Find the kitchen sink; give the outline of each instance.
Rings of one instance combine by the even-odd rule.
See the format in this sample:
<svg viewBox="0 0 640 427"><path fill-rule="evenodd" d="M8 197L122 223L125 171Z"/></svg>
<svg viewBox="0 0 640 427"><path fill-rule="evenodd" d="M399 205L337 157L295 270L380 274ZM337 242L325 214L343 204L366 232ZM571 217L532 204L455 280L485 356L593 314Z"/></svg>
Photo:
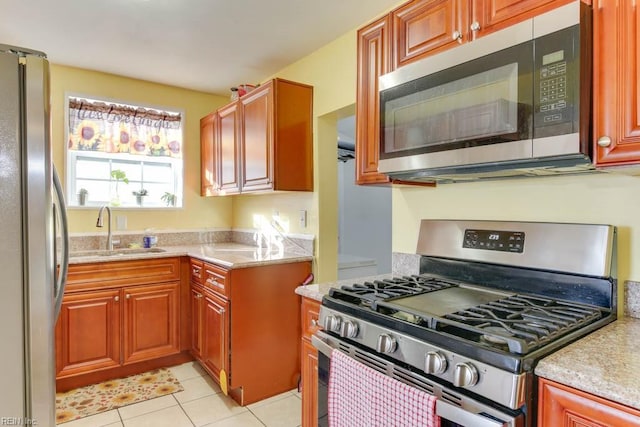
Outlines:
<svg viewBox="0 0 640 427"><path fill-rule="evenodd" d="M167 251L161 248L154 247L152 248L128 248L109 250L94 250L71 252L69 257L106 257L117 256L130 255L150 253L162 253Z"/></svg>

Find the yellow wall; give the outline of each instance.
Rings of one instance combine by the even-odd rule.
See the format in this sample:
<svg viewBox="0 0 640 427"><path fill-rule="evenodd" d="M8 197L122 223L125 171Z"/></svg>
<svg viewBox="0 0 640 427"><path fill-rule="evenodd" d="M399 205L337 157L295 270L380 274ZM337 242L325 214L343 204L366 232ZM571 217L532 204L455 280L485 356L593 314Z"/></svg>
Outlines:
<svg viewBox="0 0 640 427"><path fill-rule="evenodd" d="M63 172L65 164L64 96L68 93L96 98L110 99L137 104L171 108L184 111L185 122L184 137L184 200L183 209L138 211L113 208L114 214L127 216L128 230L143 230L151 227L157 229L187 229L220 227L229 228L232 223L232 200L228 198L200 198L200 172L199 123L200 118L228 102L228 98L99 72L57 65L52 65L51 70L52 144L54 162L64 184ZM97 210L72 207L69 211L70 232L91 232L102 231L95 228Z"/></svg>

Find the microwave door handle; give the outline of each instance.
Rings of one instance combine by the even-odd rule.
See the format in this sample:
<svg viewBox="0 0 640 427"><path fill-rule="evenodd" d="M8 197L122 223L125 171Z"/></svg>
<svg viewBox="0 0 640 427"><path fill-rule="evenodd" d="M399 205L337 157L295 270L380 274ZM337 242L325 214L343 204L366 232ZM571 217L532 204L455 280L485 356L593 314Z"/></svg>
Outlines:
<svg viewBox="0 0 640 427"><path fill-rule="evenodd" d="M61 241L61 258L60 266L54 289L54 322L58 317L60 312L65 289L69 264L69 240L68 223L64 196L58 175L54 165L53 170L53 186L58 203L54 203L54 209L57 209L58 213L57 217L60 221ZM54 243L53 266L54 276L57 269L58 258L56 243L57 236L56 229L56 216L54 213L54 232L53 237Z"/></svg>
<svg viewBox="0 0 640 427"><path fill-rule="evenodd" d="M445 419L461 425L479 427L504 427L516 425L512 423L513 419L506 422L503 422L496 419L486 417L475 413L469 412L462 408L453 405L439 398L436 401L436 415L437 415Z"/></svg>

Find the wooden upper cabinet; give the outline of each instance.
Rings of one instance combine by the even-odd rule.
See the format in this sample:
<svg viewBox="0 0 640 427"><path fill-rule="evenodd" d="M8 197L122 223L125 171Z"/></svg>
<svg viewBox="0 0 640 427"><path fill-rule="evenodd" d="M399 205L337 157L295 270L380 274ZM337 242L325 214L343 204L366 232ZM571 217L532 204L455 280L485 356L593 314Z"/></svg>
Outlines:
<svg viewBox="0 0 640 427"><path fill-rule="evenodd" d="M472 0L472 17L468 28L471 40L504 28L535 16L568 3L575 0Z"/></svg>
<svg viewBox="0 0 640 427"><path fill-rule="evenodd" d="M640 160L640 94L638 74L640 70L639 38L640 34L640 9L632 1L622 1L594 0L593 12L594 34L594 91L593 95L594 143L595 162L597 166L605 166L639 164Z"/></svg>
<svg viewBox="0 0 640 427"><path fill-rule="evenodd" d="M391 60L390 37L391 24L390 16L386 16L359 30L357 34L357 88L355 157L356 165L356 183L361 184L370 184L389 183L389 178L385 175L378 173L379 149L380 142L378 77L390 71Z"/></svg>
<svg viewBox="0 0 640 427"><path fill-rule="evenodd" d="M622 427L640 426L640 411L607 400L545 379L539 379L539 386L538 425L560 427L607 427L611 426Z"/></svg>
<svg viewBox="0 0 640 427"><path fill-rule="evenodd" d="M313 86L276 78L264 84L217 111L217 120L213 127L213 176L218 176L218 186L211 192L203 191L203 195L219 195L261 191L313 191L313 150L312 127L313 105ZM204 163L206 148L201 147L203 153L203 188L208 183L205 176L208 165ZM205 125L207 116L201 122L201 133L210 131ZM201 145L209 143L207 137L201 134Z"/></svg>
<svg viewBox="0 0 640 427"><path fill-rule="evenodd" d="M218 110L218 132L216 139L219 147L217 150L218 157L216 161L219 169L219 191L223 194L234 194L240 192L239 174L240 146L240 111L238 103L232 103Z"/></svg>
<svg viewBox="0 0 640 427"><path fill-rule="evenodd" d="M215 143L215 136L217 129L217 113L213 112L200 120L200 131L201 139L200 143L201 153L201 196L211 196L216 194L218 178L216 165L214 161L215 159L214 151L217 146Z"/></svg>
<svg viewBox="0 0 640 427"><path fill-rule="evenodd" d="M243 127L242 125L242 180L241 185L243 191L256 190L263 190L272 188L273 178L274 149L273 120L273 92L271 83L260 87L241 98Z"/></svg>
<svg viewBox="0 0 640 427"><path fill-rule="evenodd" d="M397 68L424 57L455 46L467 40L469 31L469 11L466 6L467 2L460 0L413 0L406 3L391 13L393 29L393 47L394 67Z"/></svg>

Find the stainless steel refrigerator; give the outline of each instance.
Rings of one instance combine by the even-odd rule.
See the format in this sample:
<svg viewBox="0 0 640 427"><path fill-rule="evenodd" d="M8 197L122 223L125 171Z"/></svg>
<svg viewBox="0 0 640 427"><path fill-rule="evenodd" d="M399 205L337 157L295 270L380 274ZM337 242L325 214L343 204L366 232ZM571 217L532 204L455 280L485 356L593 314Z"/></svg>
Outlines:
<svg viewBox="0 0 640 427"><path fill-rule="evenodd" d="M24 425L55 426L55 366L54 327L60 307L68 263L68 240L64 200L51 158L49 80L49 66L45 55L40 52L0 44L0 331L0 379L0 425Z"/></svg>

